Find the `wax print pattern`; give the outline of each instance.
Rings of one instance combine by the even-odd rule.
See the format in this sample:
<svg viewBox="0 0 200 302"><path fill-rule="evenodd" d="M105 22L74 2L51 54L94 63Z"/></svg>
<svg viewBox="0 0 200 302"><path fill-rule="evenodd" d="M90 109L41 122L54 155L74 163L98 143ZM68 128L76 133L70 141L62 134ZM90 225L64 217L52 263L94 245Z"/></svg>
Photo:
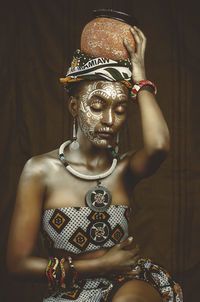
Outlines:
<svg viewBox="0 0 200 302"><path fill-rule="evenodd" d="M106 299L103 301L111 302L114 295L119 288L126 282L130 280L135 280L133 279L144 281L148 283L152 286L158 291L162 298L162 302L183 302L183 295L182 290L178 283L175 282L170 275L164 268L159 265L155 263L151 259L145 258L147 259L139 259L138 263L134 269L139 272L133 277L127 277L125 273L120 276L116 276L112 281L112 286L113 284L112 290L108 291Z"/></svg>
<svg viewBox="0 0 200 302"><path fill-rule="evenodd" d="M132 84L131 79L132 75L131 68L131 63L130 59L124 60L113 60L106 58L89 56L78 49L75 51L71 65L67 72L66 77L60 79L61 83L68 89L71 83L78 82L84 80L93 81L98 80L117 81L121 82L127 86L128 88L132 88Z"/></svg>
<svg viewBox="0 0 200 302"><path fill-rule="evenodd" d="M69 253L78 254L82 252L94 251L100 248L109 248L125 240L128 236L128 224L130 217L131 209L127 206L123 206L111 205L105 212L94 212L88 207L71 207L45 210L43 215L42 224L42 229L43 235L46 241L46 246L49 248L54 248L67 250Z"/></svg>
<svg viewBox="0 0 200 302"><path fill-rule="evenodd" d="M132 277L127 276L126 274L118 275L108 278L88 278L83 280L79 280L73 288L63 289L63 288L53 293L48 294L43 300L43 302L68 302L72 301L79 302L112 302L112 298L120 287L126 282L132 280L139 280L144 281L148 283L156 289L162 298L162 302L183 302L183 298L182 291L180 287L171 277L167 271L160 266L152 262L151 259L140 259L138 263L134 269L138 271L136 275Z"/></svg>
<svg viewBox="0 0 200 302"><path fill-rule="evenodd" d="M72 254L78 254L91 251L98 250L102 248L109 248L125 240L128 236L128 225L131 213L131 209L126 206L112 205L105 211L100 213L92 211L89 207L71 207L45 210L43 214L42 225L42 232L45 239L47 248L51 251L52 248L55 248L67 251ZM54 292L49 292L43 300L43 302L67 302L71 301L80 302L111 302L116 291L126 282L133 279L141 280L146 282L153 286L160 294L164 302L181 302L183 301L181 288L172 278L167 271L160 266L156 264L149 259L140 259L134 269L137 270L137 274L129 278L126 274L119 275L115 275L105 278L96 277L79 280L73 288L60 289Z"/></svg>

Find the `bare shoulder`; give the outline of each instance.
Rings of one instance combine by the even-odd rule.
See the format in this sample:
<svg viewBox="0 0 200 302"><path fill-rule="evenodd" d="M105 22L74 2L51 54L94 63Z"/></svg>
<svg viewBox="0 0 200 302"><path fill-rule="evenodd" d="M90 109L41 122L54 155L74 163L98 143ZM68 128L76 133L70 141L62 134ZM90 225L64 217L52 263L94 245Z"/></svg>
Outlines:
<svg viewBox="0 0 200 302"><path fill-rule="evenodd" d="M44 179L48 174L50 170L53 167L60 165L60 163L58 153L58 149L57 149L50 152L43 154L35 156L34 156L27 161L23 169L21 177L40 179Z"/></svg>

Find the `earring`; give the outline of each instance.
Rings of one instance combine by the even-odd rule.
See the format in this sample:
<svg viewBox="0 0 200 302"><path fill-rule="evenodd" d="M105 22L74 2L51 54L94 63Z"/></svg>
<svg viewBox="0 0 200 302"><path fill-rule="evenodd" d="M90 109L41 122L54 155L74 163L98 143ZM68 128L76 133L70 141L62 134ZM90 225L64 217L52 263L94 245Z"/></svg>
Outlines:
<svg viewBox="0 0 200 302"><path fill-rule="evenodd" d="M120 153L119 152L119 133L118 131L116 138L116 140L115 149L114 149L116 154Z"/></svg>
<svg viewBox="0 0 200 302"><path fill-rule="evenodd" d="M73 141L70 145L70 150L77 150L79 148L79 144L77 140L76 127L76 119L74 116L73 123Z"/></svg>

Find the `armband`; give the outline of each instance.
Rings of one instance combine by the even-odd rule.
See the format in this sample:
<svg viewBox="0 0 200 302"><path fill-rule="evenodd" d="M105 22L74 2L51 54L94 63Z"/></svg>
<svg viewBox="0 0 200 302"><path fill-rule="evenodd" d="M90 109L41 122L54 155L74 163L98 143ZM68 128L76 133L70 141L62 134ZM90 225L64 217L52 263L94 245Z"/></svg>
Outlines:
<svg viewBox="0 0 200 302"><path fill-rule="evenodd" d="M154 90L154 95L158 94L157 93L157 86L156 88L155 84L148 80L142 80L140 81L135 84L134 85L131 91L131 98L134 102L137 98L137 95L141 88L145 86L151 86Z"/></svg>

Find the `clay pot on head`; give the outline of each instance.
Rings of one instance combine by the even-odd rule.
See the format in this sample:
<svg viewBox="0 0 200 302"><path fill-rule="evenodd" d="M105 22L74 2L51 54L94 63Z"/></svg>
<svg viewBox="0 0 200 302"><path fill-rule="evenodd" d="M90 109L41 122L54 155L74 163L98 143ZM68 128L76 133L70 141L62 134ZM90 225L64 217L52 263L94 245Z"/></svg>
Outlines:
<svg viewBox="0 0 200 302"><path fill-rule="evenodd" d="M131 26L138 24L134 18L127 14L109 9L102 9L93 11L94 19L87 24L84 28L81 37L81 50L85 53L92 56L99 57L103 57L115 60L126 59L128 58L128 54L123 42L125 38L135 50L135 42L132 34L130 31Z"/></svg>

